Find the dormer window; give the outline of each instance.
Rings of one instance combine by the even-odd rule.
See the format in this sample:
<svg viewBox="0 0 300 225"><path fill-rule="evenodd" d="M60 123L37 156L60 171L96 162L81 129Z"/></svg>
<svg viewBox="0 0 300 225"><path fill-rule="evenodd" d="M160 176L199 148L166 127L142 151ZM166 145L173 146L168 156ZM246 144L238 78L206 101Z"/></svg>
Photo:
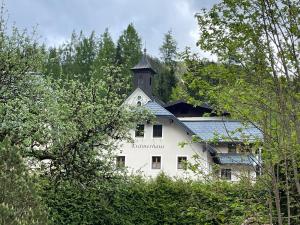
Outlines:
<svg viewBox="0 0 300 225"><path fill-rule="evenodd" d="M236 144L232 143L229 143L228 146L228 153L236 153L237 152L237 148Z"/></svg>

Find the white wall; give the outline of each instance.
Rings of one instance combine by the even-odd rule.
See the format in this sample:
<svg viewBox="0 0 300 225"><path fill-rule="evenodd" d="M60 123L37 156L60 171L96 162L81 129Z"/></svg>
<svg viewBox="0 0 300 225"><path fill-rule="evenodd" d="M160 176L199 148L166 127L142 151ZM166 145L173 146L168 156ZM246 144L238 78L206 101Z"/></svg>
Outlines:
<svg viewBox="0 0 300 225"><path fill-rule="evenodd" d="M134 138L135 133L132 129L131 134L134 139L134 143L123 143L120 153L116 155L125 156L125 165L131 173L140 173L146 176L154 177L163 171L163 172L172 177L190 178L197 179L201 179L204 177L195 174L191 171L188 171L177 169L177 160L178 156L185 156L190 163L198 165L198 171L202 171L204 175L212 172L212 165L214 164L208 151L203 151L205 144L195 143L187 145L182 149L178 144L181 142L191 142L191 135L188 135L184 128L167 118L157 118L157 123L163 125L163 138L152 138L153 124L145 124L145 133L143 138ZM151 100L141 89L137 88L126 100L124 104L136 106L138 101L143 105ZM238 181L242 175L248 174L248 170L250 170L250 176L255 179L255 170L250 167L231 165L233 166L221 166L221 168L232 168L232 181ZM161 169L152 169L152 156L161 156ZM219 153L228 153L228 148L227 144L220 144L214 147ZM195 155L197 155L197 159L193 159ZM195 119L199 120L199 118L192 118ZM203 117L202 119L207 119ZM186 119L191 120L191 118Z"/></svg>
<svg viewBox="0 0 300 225"><path fill-rule="evenodd" d="M221 169L224 168L231 169L231 181L236 182L243 178L250 178L250 180L254 182L256 178L256 174L255 169L253 166L249 166L233 165L222 165L224 166L220 166L219 177L221 177Z"/></svg>
<svg viewBox="0 0 300 225"><path fill-rule="evenodd" d="M193 155L197 154L201 164L201 169L207 174L210 167L208 161L211 161L211 157L207 151L203 152L203 145L198 143L189 144L182 148L177 144L183 141L191 141L191 136L187 134L184 129L168 118L159 118L156 124L162 124L163 126L162 130L163 136L162 138L152 138L153 124L145 124L145 131L144 138L134 138L134 144L125 142L121 148L120 154L126 157L125 165L128 167L129 171L141 171L144 175L153 177L158 175L162 171L170 176L187 177L196 178L196 176L193 172L177 169L177 156L186 156L189 162L194 163ZM151 164L152 156L161 156L161 169L152 169ZM132 129L131 134L134 137L134 132Z"/></svg>

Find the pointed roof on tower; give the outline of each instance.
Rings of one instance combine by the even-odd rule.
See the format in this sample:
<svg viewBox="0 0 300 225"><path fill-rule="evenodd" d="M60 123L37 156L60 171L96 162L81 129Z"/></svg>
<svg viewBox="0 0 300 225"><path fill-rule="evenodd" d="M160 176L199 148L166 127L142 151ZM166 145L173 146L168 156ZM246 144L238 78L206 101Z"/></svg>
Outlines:
<svg viewBox="0 0 300 225"><path fill-rule="evenodd" d="M147 54L146 53L146 49L144 49L144 53L141 58L139 62L132 68L131 69L132 71L145 70L149 70L154 74L156 74L156 72L152 67L149 61L148 60Z"/></svg>

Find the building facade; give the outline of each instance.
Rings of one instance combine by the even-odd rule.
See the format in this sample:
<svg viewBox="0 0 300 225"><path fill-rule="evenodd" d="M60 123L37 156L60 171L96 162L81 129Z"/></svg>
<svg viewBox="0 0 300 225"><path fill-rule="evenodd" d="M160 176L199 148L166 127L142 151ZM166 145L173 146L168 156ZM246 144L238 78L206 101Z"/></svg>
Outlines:
<svg viewBox="0 0 300 225"><path fill-rule="evenodd" d="M150 177L154 177L163 172L172 177L199 179L208 179L215 177L233 181L238 181L242 176L246 176L254 180L257 174L257 169L259 162L258 158L254 153L252 148L247 148L243 145L244 140L255 140L261 137L261 133L255 127L246 125L238 121L231 120L229 113L225 112L221 117L214 114L212 109L209 105L205 104L195 107L183 101L179 101L167 104L164 103L152 95L152 83L155 73L150 64L145 53L139 63L132 69L134 78L134 92L126 99L125 104L145 108L155 115L156 120L150 123L146 121L142 124L137 124L136 129L130 131L133 138L133 143L122 143L121 148L116 160L118 166L125 166L131 173L138 173Z"/></svg>

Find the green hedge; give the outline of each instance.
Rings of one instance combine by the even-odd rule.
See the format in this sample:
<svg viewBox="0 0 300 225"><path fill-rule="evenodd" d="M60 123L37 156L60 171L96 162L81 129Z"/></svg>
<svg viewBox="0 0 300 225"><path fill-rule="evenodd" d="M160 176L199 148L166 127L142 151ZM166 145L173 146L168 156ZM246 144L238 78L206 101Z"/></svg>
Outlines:
<svg viewBox="0 0 300 225"><path fill-rule="evenodd" d="M75 183L65 182L58 184L51 184L45 185L44 198L48 205L50 216L55 224L76 225L74 224L90 225L103 224L134 225L139 224L143 225L174 224L241 224L244 219L253 216L261 220L265 220L264 215L267 215L265 206L258 203L258 200L264 197L255 186L248 183L231 184L224 182L205 183L182 180L173 180L162 174L154 180L147 181L141 178L133 177L124 180L100 181L88 186L83 186Z"/></svg>

